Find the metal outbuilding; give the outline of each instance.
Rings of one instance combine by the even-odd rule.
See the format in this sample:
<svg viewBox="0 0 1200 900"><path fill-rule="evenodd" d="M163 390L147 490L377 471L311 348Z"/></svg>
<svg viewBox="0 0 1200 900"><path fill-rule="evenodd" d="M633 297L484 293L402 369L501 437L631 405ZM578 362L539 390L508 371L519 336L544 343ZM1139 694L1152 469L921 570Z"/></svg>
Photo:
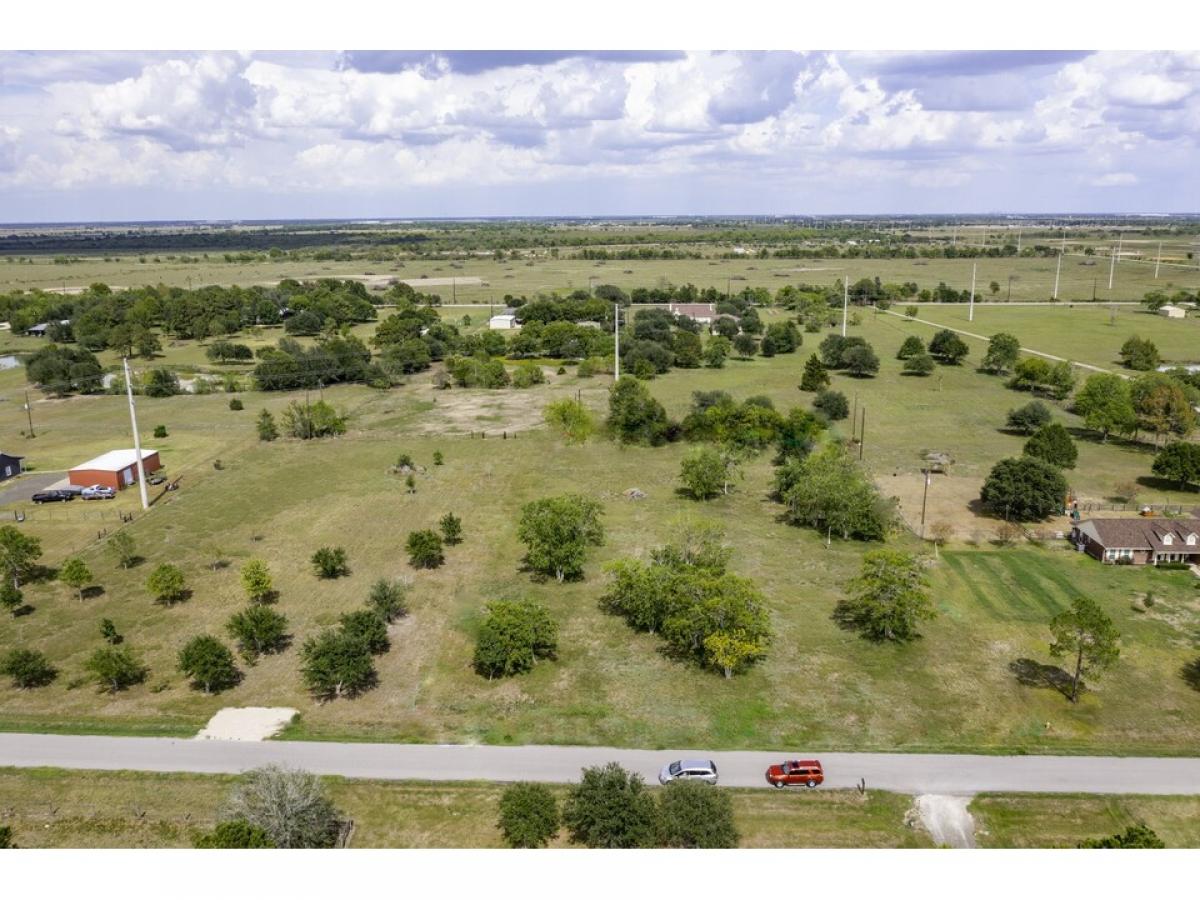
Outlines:
<svg viewBox="0 0 1200 900"><path fill-rule="evenodd" d="M70 469L68 475L70 484L81 486L102 485L118 490L136 483L138 478L137 467L137 452L133 448L110 451ZM147 475L162 468L158 452L150 449L142 449L142 464Z"/></svg>

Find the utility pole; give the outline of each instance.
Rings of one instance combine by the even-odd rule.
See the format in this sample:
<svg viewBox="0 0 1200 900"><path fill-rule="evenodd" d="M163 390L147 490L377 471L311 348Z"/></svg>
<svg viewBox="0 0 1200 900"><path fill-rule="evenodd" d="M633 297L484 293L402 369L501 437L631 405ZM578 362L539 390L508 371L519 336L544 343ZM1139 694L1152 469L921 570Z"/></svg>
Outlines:
<svg viewBox="0 0 1200 900"><path fill-rule="evenodd" d="M615 339L614 360L614 380L619 380L620 376L620 359L619 338L620 316L620 305L617 301L614 305L614 335Z"/></svg>
<svg viewBox="0 0 1200 900"><path fill-rule="evenodd" d="M1061 251L1057 262L1054 289L1052 296L1052 300L1058 300L1058 295L1062 260L1063 256Z"/></svg>
<svg viewBox="0 0 1200 900"><path fill-rule="evenodd" d="M1022 229L1018 229L1017 253L1018 257L1020 255L1022 247Z"/></svg>
<svg viewBox="0 0 1200 900"><path fill-rule="evenodd" d="M456 286L457 278L454 276L452 276L452 305L457 305L456 294Z"/></svg>
<svg viewBox="0 0 1200 900"><path fill-rule="evenodd" d="M1160 240L1158 244L1158 250L1156 258L1156 264L1155 268L1154 279L1157 280L1159 276L1159 271L1161 263L1162 247L1162 241Z"/></svg>
<svg viewBox="0 0 1200 900"><path fill-rule="evenodd" d="M969 307L969 321L973 321L973 314L976 285L976 281L977 263L973 263L971 289Z"/></svg>
<svg viewBox="0 0 1200 900"><path fill-rule="evenodd" d="M861 412L861 423L859 432L859 461L862 461L865 444L865 429L866 407L864 406Z"/></svg>
<svg viewBox="0 0 1200 900"><path fill-rule="evenodd" d="M143 510L148 510L149 505L147 494L144 467L143 463L132 388L132 383L128 357L123 357L123 363L134 444L140 497Z"/></svg>
<svg viewBox="0 0 1200 900"><path fill-rule="evenodd" d="M843 278L844 288L844 295L843 316L841 333L844 338L847 334L848 300L848 274L844 274Z"/></svg>
<svg viewBox="0 0 1200 900"><path fill-rule="evenodd" d="M1113 281L1115 269L1116 257L1116 247L1110 253L1110 271L1108 285L1108 289L1111 291L1113 287Z"/></svg>
<svg viewBox="0 0 1200 900"><path fill-rule="evenodd" d="M25 390L25 408L27 415L29 428L28 437L31 438L36 438L32 421L31 406L28 390Z"/></svg>

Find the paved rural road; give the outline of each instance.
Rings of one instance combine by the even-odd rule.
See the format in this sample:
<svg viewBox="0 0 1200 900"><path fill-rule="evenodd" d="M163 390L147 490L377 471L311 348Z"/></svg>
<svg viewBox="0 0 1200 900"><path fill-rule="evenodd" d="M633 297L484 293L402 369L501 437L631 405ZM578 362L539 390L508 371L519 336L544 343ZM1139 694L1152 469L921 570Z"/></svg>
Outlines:
<svg viewBox="0 0 1200 900"><path fill-rule="evenodd" d="M0 766L213 773L236 773L268 763L288 764L321 774L380 779L530 781L567 782L577 780L582 767L615 761L653 781L664 763L681 758L712 758L718 765L722 785L765 788L765 767L795 753L750 751L718 752L543 746L418 745L276 741L258 742L0 733ZM1144 758L821 753L829 787L849 789L865 778L867 787L914 794L970 794L983 791L1200 794L1200 758Z"/></svg>

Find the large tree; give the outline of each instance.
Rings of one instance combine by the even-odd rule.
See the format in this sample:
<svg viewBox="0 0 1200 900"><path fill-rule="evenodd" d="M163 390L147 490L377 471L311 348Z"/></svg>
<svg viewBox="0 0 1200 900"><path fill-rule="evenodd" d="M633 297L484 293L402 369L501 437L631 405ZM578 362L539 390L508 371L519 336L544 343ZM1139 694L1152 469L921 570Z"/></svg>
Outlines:
<svg viewBox="0 0 1200 900"><path fill-rule="evenodd" d="M572 842L591 848L614 849L649 848L656 845L658 826L657 808L641 777L626 771L618 763L612 762L604 766L584 769L579 783L571 786L563 806L562 819Z"/></svg>
<svg viewBox="0 0 1200 900"><path fill-rule="evenodd" d="M734 821L733 805L729 794L702 782L677 780L669 783L659 794L659 845L669 848L723 849L738 847L739 836Z"/></svg>
<svg viewBox="0 0 1200 900"><path fill-rule="evenodd" d="M837 444L829 444L801 460L790 461L776 470L775 495L785 506L784 518L789 524L804 525L848 539L869 540L882 540L894 522L894 508L879 493L875 486L858 465Z"/></svg>
<svg viewBox="0 0 1200 900"><path fill-rule="evenodd" d="M864 554L860 574L847 584L848 595L839 602L836 616L871 640L905 643L919 636L918 624L935 618L936 611L927 590L929 584L922 561L915 556L891 549L876 549Z"/></svg>
<svg viewBox="0 0 1200 900"><path fill-rule="evenodd" d="M600 520L604 510L599 502L578 494L569 494L534 501L523 506L518 526L518 538L527 546L526 563L534 572L544 576L553 576L558 582L581 576L587 547L602 545L605 531Z"/></svg>
<svg viewBox="0 0 1200 900"><path fill-rule="evenodd" d="M25 534L13 525L0 526L0 569L15 588L19 588L22 581L33 569L42 552L40 539Z"/></svg>
<svg viewBox="0 0 1200 900"><path fill-rule="evenodd" d="M509 676L529 671L539 659L553 658L557 650L557 626L544 606L530 600L492 602L484 609L484 617L479 627L474 658L474 667L478 673L489 678Z"/></svg>
<svg viewBox="0 0 1200 900"><path fill-rule="evenodd" d="M1068 487L1067 481L1058 468L1040 459L1025 456L1001 460L993 467L982 488L981 499L985 507L994 514L1014 521L1040 521L1064 508Z"/></svg>
<svg viewBox="0 0 1200 900"><path fill-rule="evenodd" d="M1152 471L1160 477L1177 482L1181 490L1187 489L1189 485L1200 486L1200 445L1177 441L1165 446L1158 452L1152 466Z"/></svg>
<svg viewBox="0 0 1200 900"><path fill-rule="evenodd" d="M1081 677L1086 674L1096 677L1119 658L1120 650L1118 644L1120 635L1110 618L1095 601L1085 597L1077 597L1072 600L1070 608L1054 617L1049 624L1053 639L1050 648L1051 655L1056 658L1074 658L1074 670L1071 676L1070 702L1077 702Z"/></svg>
<svg viewBox="0 0 1200 900"><path fill-rule="evenodd" d="M375 685L377 677L369 648L358 638L342 630L328 629L306 640L301 650L301 675L308 690L319 699L323 700L355 696Z"/></svg>
<svg viewBox="0 0 1200 900"><path fill-rule="evenodd" d="M799 387L801 391L812 392L819 391L830 384L830 378L825 366L815 352L809 356L805 363L801 380Z"/></svg>
<svg viewBox="0 0 1200 900"><path fill-rule="evenodd" d="M948 329L943 329L931 339L929 346L929 353L942 363L950 365L956 365L969 354L969 349L967 345L958 334Z"/></svg>
<svg viewBox="0 0 1200 900"><path fill-rule="evenodd" d="M1102 441L1106 441L1110 433L1129 434L1137 429L1137 420L1128 379L1109 373L1096 373L1087 378L1074 397L1074 411L1082 417L1088 428L1101 434Z"/></svg>
<svg viewBox="0 0 1200 900"><path fill-rule="evenodd" d="M1013 368L1018 360L1020 352L1020 342L1014 335L1004 332L999 332L991 337L982 363L981 368L988 372L1001 374Z"/></svg>
<svg viewBox="0 0 1200 900"><path fill-rule="evenodd" d="M1024 455L1038 458L1061 468L1075 468L1078 452L1074 442L1064 426L1059 423L1050 423L1039 428L1026 442L1023 448Z"/></svg>
<svg viewBox="0 0 1200 900"><path fill-rule="evenodd" d="M1034 400L1007 413L1006 426L1011 429L1027 434L1032 434L1039 428L1051 422L1052 416L1051 411L1042 401Z"/></svg>
<svg viewBox="0 0 1200 900"><path fill-rule="evenodd" d="M1120 355L1123 365L1128 368L1139 371L1150 371L1156 368L1161 363L1161 358L1156 346L1153 342L1134 335L1128 338L1120 349Z"/></svg>
<svg viewBox="0 0 1200 900"><path fill-rule="evenodd" d="M661 403L652 397L646 386L634 377L622 376L613 386L610 393L607 426L610 432L621 444L642 444L656 446L666 442L668 438L669 426L665 410Z"/></svg>
<svg viewBox="0 0 1200 900"><path fill-rule="evenodd" d="M560 822L558 803L552 790L546 785L527 782L518 782L507 787L500 798L498 826L508 846L515 848L532 848L545 847L558 833Z"/></svg>

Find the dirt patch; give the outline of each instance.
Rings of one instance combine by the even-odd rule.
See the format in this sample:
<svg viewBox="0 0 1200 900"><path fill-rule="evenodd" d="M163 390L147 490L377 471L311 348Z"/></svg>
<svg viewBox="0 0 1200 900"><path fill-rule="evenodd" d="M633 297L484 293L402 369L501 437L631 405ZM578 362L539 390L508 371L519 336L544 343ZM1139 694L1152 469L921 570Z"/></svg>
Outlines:
<svg viewBox="0 0 1200 900"><path fill-rule="evenodd" d="M509 436L544 426L543 410L548 402L575 392L574 386L562 385L563 377L558 375L559 385L554 384L556 377L550 369L543 369L551 383L527 389L506 388L496 390L453 388L438 391L430 384L421 386L418 396L420 400L429 402L431 406L413 427L418 434L471 434L486 433L487 438ZM606 400L608 381L592 378L593 383L581 389L580 395L584 403L596 410Z"/></svg>
<svg viewBox="0 0 1200 900"><path fill-rule="evenodd" d="M248 707L244 708L226 708L217 712L202 731L197 734L196 739L203 740L262 741L274 736L298 714L297 710L290 708Z"/></svg>
<svg viewBox="0 0 1200 900"><path fill-rule="evenodd" d="M936 845L954 848L971 848L975 846L975 823L968 809L972 798L968 796L961 796L926 794L916 797L915 804L922 826L928 831Z"/></svg>
<svg viewBox="0 0 1200 900"><path fill-rule="evenodd" d="M993 519L979 514L971 505L978 500L983 481L979 478L934 474L926 497L925 530L927 538L935 533L934 528L944 524L949 530L950 540L988 539L998 523ZM924 478L921 472L894 475L886 474L876 478L877 485L885 496L895 496L899 501L899 513L907 525L916 533L920 534Z"/></svg>

